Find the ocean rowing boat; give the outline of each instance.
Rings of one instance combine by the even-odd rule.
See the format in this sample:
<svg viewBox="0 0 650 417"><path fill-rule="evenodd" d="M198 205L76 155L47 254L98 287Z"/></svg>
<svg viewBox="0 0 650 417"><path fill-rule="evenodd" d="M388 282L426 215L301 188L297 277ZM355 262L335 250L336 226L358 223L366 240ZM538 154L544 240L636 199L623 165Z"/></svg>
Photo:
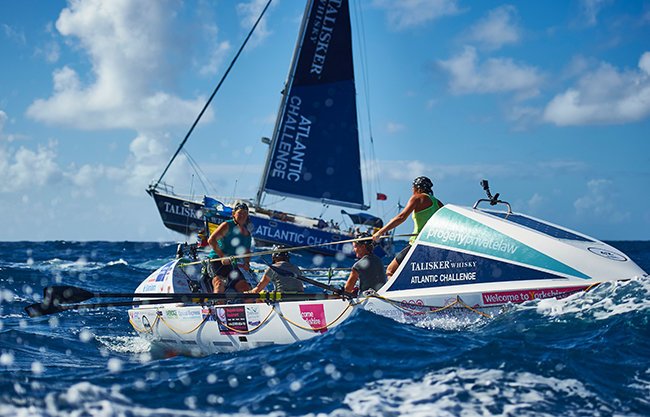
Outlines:
<svg viewBox="0 0 650 417"><path fill-rule="evenodd" d="M269 299L263 303L218 304L206 303L199 305L176 304L144 305L129 310L129 320L136 332L163 349L191 355L202 355L305 340L327 331L343 322L358 309L363 309L404 322L411 322L429 318L443 311L459 310L488 316L510 303L518 303L547 298L561 298L586 291L603 282L649 277L628 256L606 243L577 232L522 214L512 212L509 204L491 196L488 189L489 200L481 200L472 208L448 204L433 215L417 238L397 271L379 291L354 298L338 297L334 299L285 301ZM136 293L185 293L200 284L200 268L196 265L184 266L183 260L173 260L155 271L137 288ZM484 210L477 207L482 201L507 205L507 211Z"/></svg>

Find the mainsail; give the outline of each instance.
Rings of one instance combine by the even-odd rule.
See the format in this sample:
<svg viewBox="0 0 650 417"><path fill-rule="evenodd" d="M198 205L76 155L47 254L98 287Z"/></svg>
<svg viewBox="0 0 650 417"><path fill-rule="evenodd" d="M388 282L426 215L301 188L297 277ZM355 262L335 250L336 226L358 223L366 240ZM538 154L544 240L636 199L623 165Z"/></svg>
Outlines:
<svg viewBox="0 0 650 417"><path fill-rule="evenodd" d="M368 209L364 202L361 173L350 18L347 0L313 0L308 2L292 64L280 108L258 197L258 205L263 192L355 208Z"/></svg>

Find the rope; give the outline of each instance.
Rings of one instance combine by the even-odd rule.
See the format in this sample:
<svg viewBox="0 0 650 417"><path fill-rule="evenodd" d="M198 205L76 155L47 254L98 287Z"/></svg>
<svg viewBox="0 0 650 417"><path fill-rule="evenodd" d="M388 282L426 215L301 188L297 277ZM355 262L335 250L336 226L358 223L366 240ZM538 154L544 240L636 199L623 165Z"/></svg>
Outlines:
<svg viewBox="0 0 650 417"><path fill-rule="evenodd" d="M153 323L149 325L149 330L145 329L147 328L142 329L140 328L129 318L129 322L132 326L136 332L143 333L149 333L153 334L153 328L157 323L158 322L160 317L157 314L155 319Z"/></svg>
<svg viewBox="0 0 650 417"><path fill-rule="evenodd" d="M329 323L327 323L323 326L317 328L309 327L302 326L302 325L291 320L282 314L282 313L275 310L275 306L272 306L272 308L278 315L282 319L296 327L304 330L316 332L326 329L334 324L343 317L344 314L352 307L360 303L353 304L353 302L349 302L347 307L339 314L339 316Z"/></svg>
<svg viewBox="0 0 650 417"><path fill-rule="evenodd" d="M176 329L169 325L166 320L161 317L163 316L158 316L163 323L171 330L175 333L178 334L190 334L194 332L200 328L207 320L209 316L207 314L202 320L196 327L189 331L183 332Z"/></svg>
<svg viewBox="0 0 650 417"><path fill-rule="evenodd" d="M273 302L268 314L258 325L251 329L245 330L240 330L229 326L217 317L217 322L230 331L240 334L249 334L254 332L261 328L270 318L275 311L279 318L302 330L317 332L324 330L338 322L345 314L349 309L365 303L369 298L376 298L394 306L401 310L411 312L422 309L429 310L422 313L430 313L434 314L451 309L466 309L490 320L493 316L467 304L458 295L454 301L444 306L418 305L408 304L382 296L376 293L372 293L357 301L351 300L343 311L332 321L322 326L316 328L304 326L288 318L280 311L276 309L277 300L267 298L267 302ZM155 319L148 329L138 327L130 317L129 322L136 331L140 333L153 333L153 329L159 321L162 321L169 329L178 334L182 334L186 335L197 331L207 320L210 316L206 315L200 323L191 330L182 332L172 326L158 313ZM583 290L585 293L602 283L598 282L590 285Z"/></svg>
<svg viewBox="0 0 650 417"><path fill-rule="evenodd" d="M242 330L236 329L229 326L221 321L217 315L217 322L229 330L239 334L249 334L259 329L270 318L271 314L275 311L273 307L272 307L267 315L260 323L260 324L253 328L254 329Z"/></svg>
<svg viewBox="0 0 650 417"><path fill-rule="evenodd" d="M402 310L407 311L411 311L415 309L428 309L430 313L437 313L445 310L450 309L456 305L460 305L459 309L465 308L482 316L488 318L494 317L468 305L461 300L459 296L456 297L456 300L442 307L438 306L422 305L406 305L400 301L390 299L382 296L375 293L368 296L367 298L374 297L381 300L393 305Z"/></svg>

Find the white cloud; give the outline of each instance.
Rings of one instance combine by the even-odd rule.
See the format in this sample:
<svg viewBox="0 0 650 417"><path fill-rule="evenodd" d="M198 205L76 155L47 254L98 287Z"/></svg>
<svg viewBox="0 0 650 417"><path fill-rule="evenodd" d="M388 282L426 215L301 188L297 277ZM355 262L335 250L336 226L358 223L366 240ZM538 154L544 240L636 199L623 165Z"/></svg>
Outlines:
<svg viewBox="0 0 650 417"><path fill-rule="evenodd" d="M640 120L650 115L650 52L645 52L640 58L637 70L620 70L607 63L603 63L595 70L584 75L578 80L577 85L554 97L545 108L544 115L544 120L561 126L572 125L611 124L631 122Z"/></svg>
<svg viewBox="0 0 650 417"><path fill-rule="evenodd" d="M227 41L218 42L218 27L213 24L205 26L205 31L210 43L214 45L208 56L208 61L200 67L199 71L201 75L215 75L225 59L227 54L230 50L230 43Z"/></svg>
<svg viewBox="0 0 650 417"><path fill-rule="evenodd" d="M0 137L1 139L2 135L4 129L4 126L8 118L5 112L1 110L0 111Z"/></svg>
<svg viewBox="0 0 650 417"><path fill-rule="evenodd" d="M505 5L490 11L487 16L469 29L466 39L471 42L482 46L487 49L494 50L498 49L504 45L517 43L521 37L521 30L516 22L517 18L517 12L515 7L510 5Z"/></svg>
<svg viewBox="0 0 650 417"><path fill-rule="evenodd" d="M400 30L416 27L445 16L455 15L461 13L457 0L402 0L398 1L386 0L375 0L373 5L386 10L389 24L393 29Z"/></svg>
<svg viewBox="0 0 650 417"><path fill-rule="evenodd" d="M51 142L46 146L38 146L37 150L35 151L22 146L15 150L0 146L0 192L11 192L29 189L33 187L39 187L54 183L61 178L61 171L56 162L56 142Z"/></svg>
<svg viewBox="0 0 650 417"><path fill-rule="evenodd" d="M621 211L619 207L615 203L616 199L611 197L614 192L614 185L612 181L604 179L594 179L587 182L588 193L574 201L574 205L577 214L583 216L590 216L599 219L604 220L609 223L618 223L628 219L630 216L630 212Z"/></svg>
<svg viewBox="0 0 650 417"><path fill-rule="evenodd" d="M457 164L434 164L417 160L383 160L378 162L378 166L375 170L381 172L382 176L392 180L408 180L420 175L430 175L438 179L453 178L471 178L475 179L507 177L512 178L527 178L554 177L561 178L569 174L573 174L584 171L588 166L584 163L579 161L563 160L554 160L540 161L534 164L527 164L516 162L489 163Z"/></svg>
<svg viewBox="0 0 650 417"><path fill-rule="evenodd" d="M266 4L268 3L268 0L252 0L247 3L239 3L237 6L237 12L241 19L240 22L240 26L245 30L249 31L258 18ZM267 15L266 13L260 22L252 36L251 41L254 45L258 45L264 41L272 32L269 31L267 24ZM270 7L274 7L275 3L271 3Z"/></svg>
<svg viewBox="0 0 650 417"><path fill-rule="evenodd" d="M527 204L528 206L530 211L534 212L541 208L545 206L546 202L544 197L538 193L534 193L528 201Z"/></svg>
<svg viewBox="0 0 650 417"><path fill-rule="evenodd" d="M25 33L9 25L3 23L2 26L3 31L6 38L20 45L24 45L27 43Z"/></svg>
<svg viewBox="0 0 650 417"><path fill-rule="evenodd" d="M386 126L386 129L389 134L394 134L402 132L407 129L405 125L395 122L388 122Z"/></svg>
<svg viewBox="0 0 650 417"><path fill-rule="evenodd" d="M450 88L454 94L485 93L494 93L513 92L523 97L529 97L538 93L538 89L542 81L542 76L537 68L517 63L509 58L490 58L480 63L475 47L466 46L463 52L445 61L438 61L438 65L450 74Z"/></svg>
<svg viewBox="0 0 650 417"><path fill-rule="evenodd" d="M521 131L525 130L529 127L538 123L542 113L539 108L528 106L521 106L515 105L509 109L506 115L507 119L514 124L513 130L517 131Z"/></svg>
<svg viewBox="0 0 650 417"><path fill-rule="evenodd" d="M192 49L186 47L188 40L182 36L192 36L193 31L183 27L176 17L179 2L172 0L148 2L134 0L114 1L89 0L70 2L68 7L62 11L56 23L57 30L71 43L76 40L80 49L88 55L92 70L91 75L79 74L68 65L54 71L54 93L50 98L37 100L28 108L28 115L36 120L87 129L132 128L151 128L181 123L186 124L192 120L204 103L204 99L184 100L163 91L163 86L173 84L181 67L177 62L187 62Z"/></svg>
<svg viewBox="0 0 650 417"><path fill-rule="evenodd" d="M508 168L494 164L484 165L478 164L456 165L445 165L426 163L419 160L394 160L390 161L379 161L381 174L390 180L410 181L417 176L426 175L434 177L439 180L449 177L470 177L479 179L487 176L492 177L497 176L504 173Z"/></svg>
<svg viewBox="0 0 650 417"><path fill-rule="evenodd" d="M611 0L581 0L581 12L584 19L587 25L592 26L597 23L597 17L599 13Z"/></svg>

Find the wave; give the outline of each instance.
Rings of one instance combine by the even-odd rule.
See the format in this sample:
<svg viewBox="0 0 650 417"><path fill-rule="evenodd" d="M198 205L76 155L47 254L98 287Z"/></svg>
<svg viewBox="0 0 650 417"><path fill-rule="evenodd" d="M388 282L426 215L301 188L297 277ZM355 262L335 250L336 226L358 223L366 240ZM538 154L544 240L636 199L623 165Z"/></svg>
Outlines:
<svg viewBox="0 0 650 417"><path fill-rule="evenodd" d="M650 280L646 278L637 278L627 281L604 282L588 292L581 292L562 299L552 298L528 302L514 307L514 311L533 310L542 316L555 319L572 317L583 319L605 320L617 316L636 312L640 313L650 309Z"/></svg>
<svg viewBox="0 0 650 417"><path fill-rule="evenodd" d="M470 368L460 369L446 368L426 374L422 379L386 379L373 382L362 388L346 395L344 401L356 415L371 416L420 416L493 415L546 416L562 415L609 414L614 412L629 411L624 409L613 409L609 403L577 379L549 377L529 372L506 371L498 369ZM558 402L565 405L560 411L558 408Z"/></svg>

